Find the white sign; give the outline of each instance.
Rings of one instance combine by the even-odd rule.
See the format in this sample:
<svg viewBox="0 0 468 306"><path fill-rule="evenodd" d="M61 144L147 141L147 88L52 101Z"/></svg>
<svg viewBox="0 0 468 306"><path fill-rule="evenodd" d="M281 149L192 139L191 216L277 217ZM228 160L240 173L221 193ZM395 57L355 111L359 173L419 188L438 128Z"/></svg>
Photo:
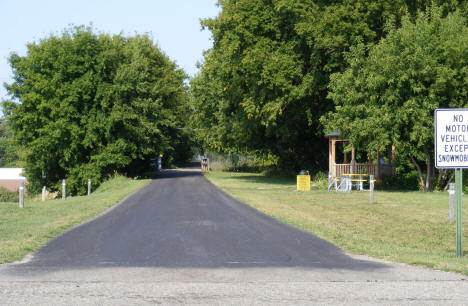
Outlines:
<svg viewBox="0 0 468 306"><path fill-rule="evenodd" d="M435 168L468 168L468 109L436 109L434 115L435 125Z"/></svg>

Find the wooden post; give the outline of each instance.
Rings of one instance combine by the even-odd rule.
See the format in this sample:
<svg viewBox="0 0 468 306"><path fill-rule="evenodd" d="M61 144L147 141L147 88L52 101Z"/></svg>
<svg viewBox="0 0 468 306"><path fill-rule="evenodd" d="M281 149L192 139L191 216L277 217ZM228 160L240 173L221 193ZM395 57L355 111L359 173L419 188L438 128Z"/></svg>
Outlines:
<svg viewBox="0 0 468 306"><path fill-rule="evenodd" d="M64 178L62 181L62 199L66 199L66 182Z"/></svg>
<svg viewBox="0 0 468 306"><path fill-rule="evenodd" d="M333 138L330 138L331 149L330 152L330 161L331 171L333 176L336 177L336 139L336 138L331 137Z"/></svg>
<svg viewBox="0 0 468 306"><path fill-rule="evenodd" d="M332 139L330 136L329 141L329 174L333 176L334 176L332 168L333 168L332 159L333 158L332 155Z"/></svg>
<svg viewBox="0 0 468 306"><path fill-rule="evenodd" d="M88 179L88 186L87 195L89 196L91 193L91 181L92 180Z"/></svg>
<svg viewBox="0 0 468 306"><path fill-rule="evenodd" d="M374 193L374 175L370 175L369 183L370 187L369 189L370 195L370 199L369 197L370 204L373 204L374 200L373 191Z"/></svg>
<svg viewBox="0 0 468 306"><path fill-rule="evenodd" d="M356 171L356 167L355 152L355 148L352 148L351 155L350 172L350 173L354 174Z"/></svg>
<svg viewBox="0 0 468 306"><path fill-rule="evenodd" d="M43 186L42 191L42 202L45 202L46 200L46 186Z"/></svg>
<svg viewBox="0 0 468 306"><path fill-rule="evenodd" d="M24 208L24 181L22 181L19 186L19 206L20 208Z"/></svg>

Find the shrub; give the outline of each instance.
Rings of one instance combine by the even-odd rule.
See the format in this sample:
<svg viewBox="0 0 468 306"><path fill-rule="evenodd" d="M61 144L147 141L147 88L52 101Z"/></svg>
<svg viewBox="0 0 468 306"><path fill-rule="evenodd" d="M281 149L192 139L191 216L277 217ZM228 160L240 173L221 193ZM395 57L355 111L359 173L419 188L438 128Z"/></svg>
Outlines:
<svg viewBox="0 0 468 306"><path fill-rule="evenodd" d="M11 191L3 187L0 187L0 202L18 202L19 200L19 196L18 192L15 191Z"/></svg>
<svg viewBox="0 0 468 306"><path fill-rule="evenodd" d="M383 178L381 188L385 190L419 190L420 186L418 177L418 173L416 171L412 171L407 173L401 173L396 175Z"/></svg>

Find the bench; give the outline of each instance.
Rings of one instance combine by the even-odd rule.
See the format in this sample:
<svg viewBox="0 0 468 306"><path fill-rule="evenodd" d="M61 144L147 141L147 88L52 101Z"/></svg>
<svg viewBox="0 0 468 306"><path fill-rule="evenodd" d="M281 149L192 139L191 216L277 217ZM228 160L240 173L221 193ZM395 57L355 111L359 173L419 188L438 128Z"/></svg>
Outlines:
<svg viewBox="0 0 468 306"><path fill-rule="evenodd" d="M361 191L365 190L364 187L364 182L368 182L370 180L368 174L343 174L342 176L338 177L337 177L329 183L328 192L330 192L330 191L333 186L336 191L346 192L350 192L353 187L353 183L356 188L356 190L361 190Z"/></svg>

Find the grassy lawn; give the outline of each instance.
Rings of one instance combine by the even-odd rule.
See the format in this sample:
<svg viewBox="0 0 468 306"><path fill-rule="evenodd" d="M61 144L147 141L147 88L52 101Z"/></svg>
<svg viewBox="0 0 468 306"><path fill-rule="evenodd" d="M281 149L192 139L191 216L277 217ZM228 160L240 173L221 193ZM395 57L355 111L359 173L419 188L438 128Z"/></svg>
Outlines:
<svg viewBox="0 0 468 306"><path fill-rule="evenodd" d="M232 196L266 214L323 238L354 254L363 254L392 261L420 265L436 269L460 272L468 276L468 252L465 250L465 257L461 259L455 258L455 224L448 224L448 192L425 193L421 192L386 192L378 191L374 193L374 204L369 204L369 192L354 191L350 194L329 193L323 188L313 188L311 192L295 192L295 179L270 178L251 173L237 173L215 172L205 175L209 180ZM468 246L467 231L465 230L465 245ZM467 210L464 209L464 220L468 220Z"/></svg>
<svg viewBox="0 0 468 306"><path fill-rule="evenodd" d="M123 198L147 184L149 180L133 180L122 177L117 177L104 183L94 192L89 196L75 197L64 200L50 200L44 203L40 202L26 202L23 209L18 208L18 203L0 203L0 263L6 263L22 259L28 253L36 250L55 237L72 227L94 217L114 205L120 202Z"/></svg>

